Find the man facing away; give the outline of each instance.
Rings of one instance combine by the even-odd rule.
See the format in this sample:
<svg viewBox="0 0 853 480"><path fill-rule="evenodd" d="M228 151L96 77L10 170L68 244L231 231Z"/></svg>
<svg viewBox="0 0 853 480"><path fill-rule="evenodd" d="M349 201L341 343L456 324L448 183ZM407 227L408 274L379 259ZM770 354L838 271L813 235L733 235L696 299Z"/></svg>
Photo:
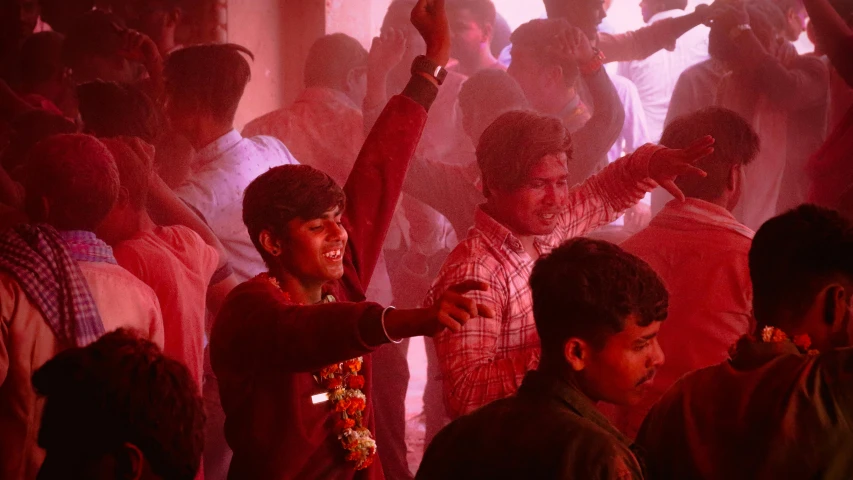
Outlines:
<svg viewBox="0 0 853 480"><path fill-rule="evenodd" d="M537 262L530 279L536 329L542 340L542 359L537 369L526 374L517 393L456 420L440 432L428 449L417 475L417 479L518 478L588 479L642 479L642 470L628 440L595 409L595 402L602 401L629 404L639 400L665 358L655 337L667 315L668 294L661 280L645 262L610 243L581 238L568 241Z"/></svg>
<svg viewBox="0 0 853 480"><path fill-rule="evenodd" d="M0 238L0 376L0 473L1 478L35 479L45 454L36 443L43 401L37 397L30 382L33 372L63 349L90 344L106 331L127 327L139 330L144 338L163 346L164 334L160 307L156 295L150 288L117 264L110 247L93 233L111 209L118 195L119 179L113 157L101 142L87 135L72 134L49 137L34 147L26 167L25 179L27 214L34 225L23 225L7 231Z"/></svg>
<svg viewBox="0 0 853 480"><path fill-rule="evenodd" d="M32 382L37 392L46 399L45 411L38 434L40 444L47 452L38 479L53 480L76 478L162 480L192 480L199 468L203 442L204 412L198 388L187 369L179 362L164 355L157 346L130 331L122 329L105 335L86 348L75 348L61 353L35 372Z"/></svg>
<svg viewBox="0 0 853 480"><path fill-rule="evenodd" d="M726 479L818 478L829 469L844 440L850 438L853 409L850 401L852 380L850 338L850 300L853 289L853 225L837 213L808 204L767 221L756 234L749 254L750 276L753 284L756 330L752 336L745 336L733 347L730 360L686 375L668 391L648 415L636 440L644 451L650 477L664 479L702 478L711 480Z"/></svg>
<svg viewBox="0 0 853 480"><path fill-rule="evenodd" d="M274 166L297 163L286 147L277 139L264 136L245 138L233 128L234 116L250 76L250 67L243 55L249 53L244 48L233 44L221 45L212 44L189 47L176 51L168 57L165 67L166 114L176 132L187 138L196 150L196 161L189 179L176 192L178 196L201 213L226 249L238 280L243 282L264 270L263 262L253 246L241 218L241 203L243 191L252 180Z"/></svg>
<svg viewBox="0 0 853 480"><path fill-rule="evenodd" d="M681 36L675 43L675 47L672 51L660 50L644 59L620 63L618 73L631 80L637 87L644 106L651 140L659 141L664 127L664 123L675 86L680 75L686 68L708 59L708 41L709 29L704 26L697 26ZM687 7L687 0L643 0L641 4L643 19L647 25L652 25L665 19L683 16Z"/></svg>
<svg viewBox="0 0 853 480"><path fill-rule="evenodd" d="M435 302L442 290L461 281L474 280L489 283L490 291L468 295L479 303L491 307L495 313L494 319L475 317L458 333L443 332L434 338L444 382L445 397L451 417L462 415L493 401L509 396L517 390L526 372L535 368L540 360L539 339L534 324L531 293L528 281L534 261L567 239L580 235L613 221L626 209L637 203L645 193L659 183L680 195L672 180L680 174L700 172L689 164L710 153L713 140L706 136L683 151L645 145L632 155L613 163L581 185L570 190L571 137L558 119L529 112L509 112L498 118L482 135L477 154L486 202L477 209L474 228L450 255L426 300L427 305Z"/></svg>
<svg viewBox="0 0 853 480"><path fill-rule="evenodd" d="M712 107L678 119L665 129L662 144L674 149L685 146L708 133L715 138L715 152L695 164L708 174L703 178L681 178L675 181L687 198L686 202L672 201L652 220L651 224L620 246L648 262L662 278L670 293L669 316L658 337L667 359L642 402L636 405L617 407L610 417L616 427L633 439L648 410L673 383L686 373L718 363L727 358L729 348L741 336L750 331L752 314L752 287L749 279L748 254L754 232L735 220L731 213L739 198L743 182L743 168L756 158L759 147L758 135L743 118L728 110Z"/></svg>

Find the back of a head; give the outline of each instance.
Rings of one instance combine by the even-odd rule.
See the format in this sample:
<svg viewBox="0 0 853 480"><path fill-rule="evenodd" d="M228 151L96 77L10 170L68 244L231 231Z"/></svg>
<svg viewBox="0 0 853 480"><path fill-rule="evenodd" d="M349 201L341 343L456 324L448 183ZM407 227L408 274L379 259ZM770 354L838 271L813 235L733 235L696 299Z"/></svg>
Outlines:
<svg viewBox="0 0 853 480"><path fill-rule="evenodd" d="M103 57L112 58L118 55L123 44L121 35L115 25L121 23L119 18L109 13L99 10L92 10L76 19L66 34L63 50L63 57L65 65L73 69L78 67L87 56Z"/></svg>
<svg viewBox="0 0 853 480"><path fill-rule="evenodd" d="M733 111L718 107L709 107L676 119L664 130L660 144L669 148L682 149L689 147L692 143L709 134L715 139L714 152L694 165L708 173L706 177L684 176L678 178L675 183L687 197L711 201L718 199L724 193L732 167L749 165L759 153L760 143L758 135L746 120Z"/></svg>
<svg viewBox="0 0 853 480"><path fill-rule="evenodd" d="M417 3L417 0L393 0L389 5L383 21L383 27L399 28L410 25L410 16L413 9Z"/></svg>
<svg viewBox="0 0 853 480"><path fill-rule="evenodd" d="M759 326L769 326L788 327L774 323L781 312L790 312L794 318L800 317L811 304L822 288L841 277L853 282L853 224L835 211L812 205L804 205L767 221L756 233L749 254L749 265L754 294L754 313Z"/></svg>
<svg viewBox="0 0 853 480"><path fill-rule="evenodd" d="M133 136L153 144L161 133L162 121L161 115L153 101L141 90L136 86L112 82L94 81L77 86L80 112L86 131L98 137Z"/></svg>
<svg viewBox="0 0 853 480"><path fill-rule="evenodd" d="M574 28L567 20L560 18L558 19L536 19L522 25L512 33L511 40L514 50L524 50L543 67L558 66L562 68L566 86L573 86L579 77L580 73L576 62L558 54L556 49L558 38L566 32Z"/></svg>
<svg viewBox="0 0 853 480"><path fill-rule="evenodd" d="M27 38L21 46L21 78L24 85L29 86L35 85L52 80L58 77L62 70L63 66L62 60L63 36L55 32L46 31L34 34Z"/></svg>
<svg viewBox="0 0 853 480"><path fill-rule="evenodd" d="M541 340L543 357L561 358L566 340L579 337L597 348L602 348L608 337L624 330L628 315L636 315L638 324L642 326L666 319L669 299L665 285L650 266L637 257L608 242L583 238L577 238L568 241L535 263L530 279L535 323Z"/></svg>
<svg viewBox="0 0 853 480"><path fill-rule="evenodd" d="M95 4L95 0L38 0L41 8L41 19L48 24L49 24L52 30L65 34L69 32L73 27L75 21L93 9Z"/></svg>
<svg viewBox="0 0 853 480"><path fill-rule="evenodd" d="M127 190L130 204L138 210L144 210L147 202L150 183L154 170L153 165L154 147L135 137L117 137L115 138L104 138L100 140L111 153L115 161L119 174L121 187Z"/></svg>
<svg viewBox="0 0 853 480"><path fill-rule="evenodd" d="M484 194L489 197L489 186L509 190L517 188L526 178L530 170L545 156L565 153L570 160L572 152L572 140L569 133L559 119L530 111L510 111L498 117L481 135L476 154L484 185Z"/></svg>
<svg viewBox="0 0 853 480"><path fill-rule="evenodd" d="M152 472L160 478L178 480L193 480L199 468L202 450L204 415L202 402L195 382L184 365L165 356L156 345L127 330L119 330L106 334L88 347L66 350L50 360L33 375L33 384L37 392L47 397L38 442L46 451L46 458L38 478L79 478L73 468L90 467L105 456L119 452L127 442L141 451Z"/></svg>
<svg viewBox="0 0 853 480"><path fill-rule="evenodd" d="M73 122L63 116L40 109L36 109L17 116L12 121L10 125L11 133L7 147L2 151L2 167L11 173L26 162L30 148L51 135L76 133L77 127Z"/></svg>
<svg viewBox="0 0 853 480"><path fill-rule="evenodd" d="M494 3L490 0L450 0L447 2L448 16L453 18L454 12L464 10L470 12L475 21L482 27L495 25L497 16L497 12Z"/></svg>
<svg viewBox="0 0 853 480"><path fill-rule="evenodd" d="M355 39L342 33L336 33L319 38L310 48L304 70L304 81L306 87L325 87L340 90L346 86L348 74L354 69L367 66L368 51Z"/></svg>
<svg viewBox="0 0 853 480"><path fill-rule="evenodd" d="M245 190L243 202L243 219L253 243L265 262L269 265L273 263L273 259L260 244L259 238L261 231L268 230L281 239L285 238L285 228L288 222L296 218L307 220L318 218L327 211L337 207L344 208L346 199L344 192L330 176L321 171L306 165L286 165L272 168L254 180Z"/></svg>
<svg viewBox="0 0 853 480"><path fill-rule="evenodd" d="M473 116L486 124L478 130L483 130L502 114L514 110L520 110L528 108L526 97L517 82L508 74L504 71L499 69L486 69L478 72L465 81L459 93L458 101L463 114Z"/></svg>
<svg viewBox="0 0 853 480"><path fill-rule="evenodd" d="M42 211L41 200L46 199L49 205L46 221L59 230L76 230L93 231L111 210L117 198L120 184L117 168L109 150L96 137L80 134L64 134L52 136L40 142L30 150L24 180L28 210L32 213Z"/></svg>
<svg viewBox="0 0 853 480"><path fill-rule="evenodd" d="M233 122L238 105L251 76L250 66L245 56L254 59L250 51L244 47L233 44L208 44L187 47L174 52L167 58L164 71L166 90L170 102L185 112L203 112L212 116L216 121L229 124Z"/></svg>

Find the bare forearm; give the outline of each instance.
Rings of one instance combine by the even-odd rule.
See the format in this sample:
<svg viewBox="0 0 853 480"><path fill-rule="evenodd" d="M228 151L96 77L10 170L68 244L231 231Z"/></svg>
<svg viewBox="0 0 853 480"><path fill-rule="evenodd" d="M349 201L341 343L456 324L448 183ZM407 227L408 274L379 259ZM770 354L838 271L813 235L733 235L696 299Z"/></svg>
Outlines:
<svg viewBox="0 0 853 480"><path fill-rule="evenodd" d="M205 243L215 248L219 256L221 265L227 262L228 256L222 244L207 224L181 200L176 195L159 176L155 175L149 192L148 209L153 220L159 225L183 225L194 231L203 239Z"/></svg>

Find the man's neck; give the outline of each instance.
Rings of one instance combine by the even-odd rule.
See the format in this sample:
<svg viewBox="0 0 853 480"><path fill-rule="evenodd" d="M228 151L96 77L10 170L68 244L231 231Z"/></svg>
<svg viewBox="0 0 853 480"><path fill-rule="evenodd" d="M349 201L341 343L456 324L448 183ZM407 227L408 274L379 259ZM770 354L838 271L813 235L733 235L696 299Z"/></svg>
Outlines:
<svg viewBox="0 0 853 480"><path fill-rule="evenodd" d="M498 64L498 60L493 56L487 44L483 44L476 58L467 62L459 62L458 72L466 76L471 76L482 70L493 68Z"/></svg>
<svg viewBox="0 0 853 480"><path fill-rule="evenodd" d="M534 261L538 259L540 255L536 245L536 235L521 234L516 231L503 220L500 215L496 214L494 209L488 202L482 206L483 210L496 221L509 230L512 234L519 242L524 250Z"/></svg>
<svg viewBox="0 0 853 480"><path fill-rule="evenodd" d="M575 102L578 97L577 92L574 88L561 89L561 90L551 97L554 100L546 104L540 105L540 113L543 113L547 115L559 116L572 102Z"/></svg>
<svg viewBox="0 0 853 480"><path fill-rule="evenodd" d="M116 245L122 242L129 240L138 234L153 231L156 226L147 211L144 208L138 211L133 211L128 208L128 213L124 214L124 218L121 225L114 229L114 233L113 237L103 239L111 245Z"/></svg>
<svg viewBox="0 0 853 480"><path fill-rule="evenodd" d="M200 130L197 135L195 135L191 142L196 151L200 150L209 145L218 139L227 134L233 129L233 125L211 125Z"/></svg>
<svg viewBox="0 0 853 480"><path fill-rule="evenodd" d="M322 302L322 283L314 283L312 284L304 283L298 278L281 267L273 269L269 273L278 280L283 291L288 293L294 303L305 305L313 305Z"/></svg>

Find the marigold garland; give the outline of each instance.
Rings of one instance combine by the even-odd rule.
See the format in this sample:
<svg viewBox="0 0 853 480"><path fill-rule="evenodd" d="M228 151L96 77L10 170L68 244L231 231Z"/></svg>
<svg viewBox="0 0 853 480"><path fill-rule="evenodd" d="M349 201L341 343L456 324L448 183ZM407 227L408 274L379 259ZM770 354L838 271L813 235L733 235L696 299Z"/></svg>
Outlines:
<svg viewBox="0 0 853 480"><path fill-rule="evenodd" d="M761 333L761 341L765 343L780 343L789 340L788 335L780 329L770 326L765 326ZM815 355L819 354L819 351L814 349L810 349L812 342L808 334L801 334L799 335L795 335L790 341L802 352L809 355Z"/></svg>
<svg viewBox="0 0 853 480"><path fill-rule="evenodd" d="M356 470L362 470L367 468L374 462L376 454L376 444L369 429L363 425L363 413L366 407L366 396L361 390L365 385L365 378L360 373L363 363L363 358L360 357L324 367L315 377L320 385L328 391L328 397L338 418L334 425L334 431L342 446L347 451L346 460L355 463ZM278 288L282 293L287 302L292 302L289 294L281 290L279 282L269 274L265 273L260 275Z"/></svg>

